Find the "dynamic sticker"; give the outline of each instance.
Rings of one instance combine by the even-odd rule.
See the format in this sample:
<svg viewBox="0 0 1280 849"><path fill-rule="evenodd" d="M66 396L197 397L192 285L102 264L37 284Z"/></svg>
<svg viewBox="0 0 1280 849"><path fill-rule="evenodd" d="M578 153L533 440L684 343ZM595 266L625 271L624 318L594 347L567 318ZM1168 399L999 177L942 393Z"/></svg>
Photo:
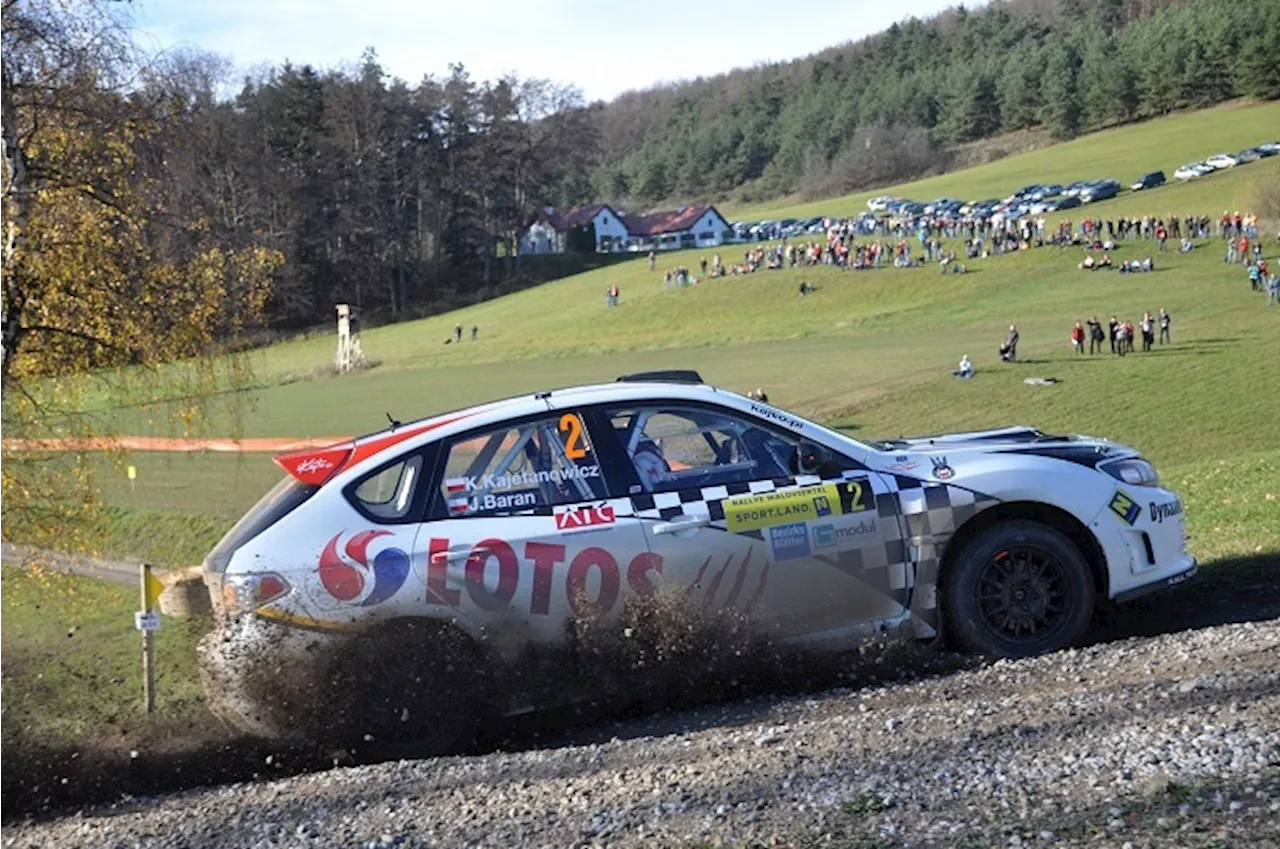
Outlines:
<svg viewBox="0 0 1280 849"><path fill-rule="evenodd" d="M809 521L831 515L860 512L869 509L871 492L868 479L862 478L851 481L825 484L783 491L737 496L726 500L723 505L728 531L737 532L757 530L788 523Z"/></svg>
<svg viewBox="0 0 1280 849"><path fill-rule="evenodd" d="M324 548L319 561L319 577L326 591L335 599L345 602L353 602L361 596L371 574L373 581L372 591L357 605L370 606L382 602L394 595L405 582L410 566L409 556L400 548L386 548L378 552L370 566L367 552L369 544L378 537L392 535L389 531L367 530L354 534L344 548L347 557L355 564L346 561L338 553L338 542L343 532L335 535Z"/></svg>
<svg viewBox="0 0 1280 849"><path fill-rule="evenodd" d="M1162 524L1166 518L1172 518L1183 513L1183 508L1179 499L1176 498L1169 502L1162 503L1150 502L1149 507L1149 513L1151 520Z"/></svg>
<svg viewBox="0 0 1280 849"><path fill-rule="evenodd" d="M810 548L807 527L804 521L771 527L769 533L775 561L783 561L810 556Z"/></svg>
<svg viewBox="0 0 1280 849"><path fill-rule="evenodd" d="M1130 526L1134 525L1142 513L1141 506L1122 490L1118 490L1109 505L1111 510Z"/></svg>

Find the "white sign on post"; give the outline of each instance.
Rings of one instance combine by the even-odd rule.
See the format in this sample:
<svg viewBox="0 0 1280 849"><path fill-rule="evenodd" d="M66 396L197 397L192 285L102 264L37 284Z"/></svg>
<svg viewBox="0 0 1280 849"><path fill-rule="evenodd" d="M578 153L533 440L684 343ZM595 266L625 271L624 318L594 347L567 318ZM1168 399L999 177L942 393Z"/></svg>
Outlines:
<svg viewBox="0 0 1280 849"><path fill-rule="evenodd" d="M160 617L158 612L154 611L139 612L135 612L135 626L139 631L148 632L158 631L160 628Z"/></svg>

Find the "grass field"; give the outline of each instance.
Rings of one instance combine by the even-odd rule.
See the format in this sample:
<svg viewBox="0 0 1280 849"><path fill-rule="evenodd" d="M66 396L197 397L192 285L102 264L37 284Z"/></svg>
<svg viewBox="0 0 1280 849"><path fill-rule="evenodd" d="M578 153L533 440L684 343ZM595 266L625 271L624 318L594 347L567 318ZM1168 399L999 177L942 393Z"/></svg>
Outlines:
<svg viewBox="0 0 1280 849"><path fill-rule="evenodd" d="M771 202L721 210L735 220L801 218L827 214L847 215L865 211L867 199L884 194L907 197L926 203L941 196L972 200L990 197L1005 197L1027 184L1066 183L1084 179L1115 178L1126 186L1149 171L1163 170L1170 181L1177 167L1222 152L1230 153L1268 141L1280 141L1280 103L1233 101L1213 108L1176 114L1162 119L1114 128L965 170L882 189L869 190L837 198L801 204ZM1223 175L1215 175L1199 184L1207 200L1224 203L1230 200L1213 185ZM1099 204L1097 208L1124 208L1127 199L1123 194L1120 199ZM1165 188L1149 193L1158 200ZM1158 211L1148 206L1141 213Z"/></svg>
<svg viewBox="0 0 1280 849"><path fill-rule="evenodd" d="M1112 253L1116 261L1153 254L1159 270L1143 275L1078 271L1081 251L1048 248L970 262L970 274L941 276L936 268L845 272L823 267L766 272L664 291L661 271L714 252L667 253L653 273L642 258L565 279L453 313L364 332L363 346L379 367L341 378L315 376L333 358L334 339L326 337L279 344L251 355L258 388L240 398L245 435L295 437L365 433L383 428L387 411L405 421L497 397L664 367L696 368L712 383L739 390L765 387L774 403L864 438L1021 423L1110 437L1140 447L1185 500L1192 545L1209 575L1229 558L1280 558L1280 399L1274 371L1280 359L1280 307L1266 309L1265 296L1250 292L1242 268L1224 266L1221 241L1210 240L1188 255L1158 254L1154 243L1128 243ZM3 577L5 721L72 738L95 728L92 713L130 717L136 703L136 635L129 617L133 595L73 580L6 572ZM104 461L100 473L107 509L100 537L100 550L145 556L163 567L193 563L281 474L266 455L135 453L136 483ZM1110 175L1129 180L1142 171L1256 143L1280 126L1280 102L1258 106L1229 106L1116 130L952 175L813 205L821 213L856 212L869 194L995 196L1027 182ZM1280 175L1280 156L1197 181L1121 198L1073 214L1219 214L1224 207L1245 209L1255 182ZM1163 306L1173 315L1173 345L1123 358L1076 356L1067 342L1072 322L1093 315L1138 318ZM167 672L164 710L196 716L190 632L167 624L161 638ZM169 435L145 413L125 408L101 411L120 433ZM1021 364L996 363L996 348L1011 321L1022 330ZM965 352L979 367L976 380L955 382L948 372ZM480 326L479 341L444 345L455 324ZM622 306L606 310L603 292L615 282L622 290ZM755 217L801 215L797 207L752 211ZM1055 387L1025 386L1028 376L1056 376ZM796 294L802 278L818 287L811 297ZM1274 237L1266 241L1266 255L1274 264L1278 251ZM732 262L743 249L726 245L720 253ZM216 435L223 426L220 418L203 429Z"/></svg>

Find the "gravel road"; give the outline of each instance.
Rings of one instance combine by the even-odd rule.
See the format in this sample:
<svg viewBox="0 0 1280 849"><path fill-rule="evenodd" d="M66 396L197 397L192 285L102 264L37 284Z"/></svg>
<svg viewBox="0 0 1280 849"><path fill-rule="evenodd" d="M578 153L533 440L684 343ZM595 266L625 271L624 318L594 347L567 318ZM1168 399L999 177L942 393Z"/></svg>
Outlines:
<svg viewBox="0 0 1280 849"><path fill-rule="evenodd" d="M1100 644L1025 661L1007 661L900 683L879 683L807 696L758 698L729 705L597 726L562 742L526 751L351 767L267 782L216 787L84 811L43 823L11 823L2 833L5 846L472 847L657 846L1131 846L1280 847L1280 618Z"/></svg>

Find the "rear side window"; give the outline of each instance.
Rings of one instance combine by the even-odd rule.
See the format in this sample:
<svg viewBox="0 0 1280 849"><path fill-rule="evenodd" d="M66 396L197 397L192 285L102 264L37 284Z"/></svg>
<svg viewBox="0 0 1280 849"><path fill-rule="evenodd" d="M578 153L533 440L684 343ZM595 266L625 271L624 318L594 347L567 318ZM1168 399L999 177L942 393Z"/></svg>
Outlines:
<svg viewBox="0 0 1280 849"><path fill-rule="evenodd" d="M415 454L374 472L356 484L350 495L360 508L376 520L389 521L401 520L408 516L413 504L413 498L422 470L422 455Z"/></svg>

